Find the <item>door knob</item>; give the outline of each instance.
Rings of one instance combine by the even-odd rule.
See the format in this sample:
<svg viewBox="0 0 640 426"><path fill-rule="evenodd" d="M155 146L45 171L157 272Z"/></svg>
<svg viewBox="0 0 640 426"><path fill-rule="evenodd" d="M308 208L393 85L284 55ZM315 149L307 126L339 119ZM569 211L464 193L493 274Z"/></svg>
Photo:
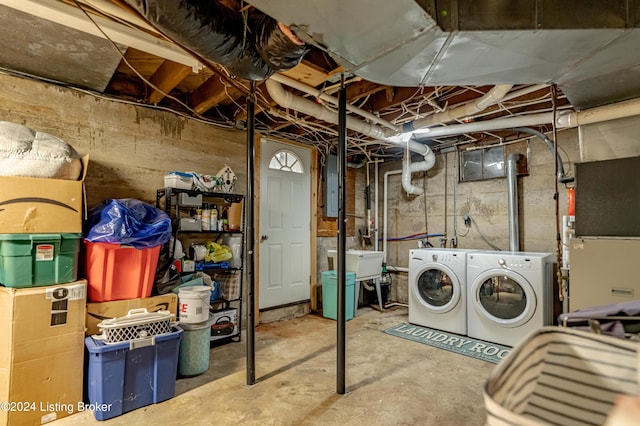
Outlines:
<svg viewBox="0 0 640 426"><path fill-rule="evenodd" d="M261 243L263 242L269 238L268 235L263 235L260 237L260 241Z"/></svg>

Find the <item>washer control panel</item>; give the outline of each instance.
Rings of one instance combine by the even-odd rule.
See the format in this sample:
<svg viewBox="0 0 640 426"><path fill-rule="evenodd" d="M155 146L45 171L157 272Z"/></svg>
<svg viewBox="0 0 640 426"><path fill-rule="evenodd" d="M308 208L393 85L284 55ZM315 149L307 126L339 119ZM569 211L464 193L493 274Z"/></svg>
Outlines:
<svg viewBox="0 0 640 426"><path fill-rule="evenodd" d="M461 262L465 260L465 256L464 253L445 253L439 252L441 253L433 253L428 260L435 262L447 264L456 264Z"/></svg>

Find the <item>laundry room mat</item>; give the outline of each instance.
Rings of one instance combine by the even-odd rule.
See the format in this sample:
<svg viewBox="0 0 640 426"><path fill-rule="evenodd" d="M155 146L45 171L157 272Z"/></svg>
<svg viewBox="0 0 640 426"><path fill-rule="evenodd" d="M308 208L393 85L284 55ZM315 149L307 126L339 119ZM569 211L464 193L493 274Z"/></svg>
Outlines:
<svg viewBox="0 0 640 426"><path fill-rule="evenodd" d="M511 351L510 347L484 341L477 340L472 338L429 328L406 323L402 323L383 331L387 334L403 338L456 353L496 364L504 358Z"/></svg>

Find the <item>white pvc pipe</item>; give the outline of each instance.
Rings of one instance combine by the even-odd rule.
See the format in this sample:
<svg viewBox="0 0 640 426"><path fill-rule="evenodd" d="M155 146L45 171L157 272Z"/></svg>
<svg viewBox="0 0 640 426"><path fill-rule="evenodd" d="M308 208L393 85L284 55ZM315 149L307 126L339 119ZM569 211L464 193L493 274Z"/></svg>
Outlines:
<svg viewBox="0 0 640 426"><path fill-rule="evenodd" d="M457 119L471 116L486 109L486 108L499 102L504 98L514 85L496 85L481 97L471 102L416 120L411 123L414 129L422 128L453 121Z"/></svg>
<svg viewBox="0 0 640 426"><path fill-rule="evenodd" d="M387 229L388 221L387 217L388 191L388 176L398 174L402 174L403 170L394 170L385 172L384 176L383 189L383 242L384 262L387 263L387 242L388 236Z"/></svg>
<svg viewBox="0 0 640 426"><path fill-rule="evenodd" d="M544 113L513 117L484 121L467 123L431 128L425 135L429 137L438 137L456 135L467 133L489 131L517 127L522 127L538 125L553 122L553 113Z"/></svg>
<svg viewBox="0 0 640 426"><path fill-rule="evenodd" d="M569 128L627 117L640 115L640 99L634 99L604 106L593 108L578 112L566 112L558 115L556 123L559 128Z"/></svg>
<svg viewBox="0 0 640 426"><path fill-rule="evenodd" d="M534 126L553 122L553 112L542 113L483 121L430 128L425 135L429 137L438 137L456 135L467 133L488 131L519 127ZM635 99L618 103L577 112L560 112L556 118L556 126L560 129L573 128L579 126L628 117L640 115L640 99Z"/></svg>
<svg viewBox="0 0 640 426"><path fill-rule="evenodd" d="M472 102L417 120L411 123L413 128L417 129L431 125L443 123L470 116L482 111L489 107L501 101L511 89L514 85L496 85L484 95ZM411 164L410 153L405 151L403 162L402 185L407 194L414 195L422 195L425 191L411 183L411 177L412 173L417 172L427 171L435 165L435 157L429 148L429 152L424 155L424 161ZM431 130L427 134L431 137Z"/></svg>
<svg viewBox="0 0 640 426"><path fill-rule="evenodd" d="M411 163L410 154L407 150L403 158L402 181L403 188L409 195L423 195L424 190L412 184L411 179L413 173L421 172L430 170L435 165L436 159L435 154L430 150L424 157L424 161L415 163Z"/></svg>
<svg viewBox="0 0 640 426"><path fill-rule="evenodd" d="M408 267L404 267L392 266L387 265L387 269L388 271L397 272L409 272L409 268Z"/></svg>
<svg viewBox="0 0 640 426"><path fill-rule="evenodd" d="M281 84L272 79L268 79L265 83L268 93L276 103L285 108L289 108L312 116L320 120L335 124L338 124L338 113L330 110L310 100L295 95L288 91L284 90ZM385 139L387 136L384 130L378 126L351 117L347 117L346 124L347 128L376 139Z"/></svg>
<svg viewBox="0 0 640 426"><path fill-rule="evenodd" d="M327 94L320 90L281 74L275 73L270 79L296 89L301 91L337 106L338 104L338 98ZM381 125L390 129L397 133L399 130L397 126L367 111L347 103L347 110L359 115L369 120L374 123Z"/></svg>
<svg viewBox="0 0 640 426"><path fill-rule="evenodd" d="M527 94L532 93L550 86L547 84L536 84L538 85L533 85L511 92L507 95L502 98L502 101L506 101L518 98Z"/></svg>

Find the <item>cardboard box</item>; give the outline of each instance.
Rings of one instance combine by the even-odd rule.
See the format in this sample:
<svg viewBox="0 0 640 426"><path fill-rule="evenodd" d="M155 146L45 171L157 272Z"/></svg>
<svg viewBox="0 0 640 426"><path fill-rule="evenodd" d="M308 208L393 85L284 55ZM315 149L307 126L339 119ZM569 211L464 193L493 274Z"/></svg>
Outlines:
<svg viewBox="0 0 640 426"><path fill-rule="evenodd" d="M168 294L151 297L107 302L97 303L87 303L86 324L86 335L89 336L99 334L100 332L97 324L106 319L126 316L129 310L137 308L145 308L150 312L154 312L162 310L167 310L176 316L177 312L178 296L172 292Z"/></svg>
<svg viewBox="0 0 640 426"><path fill-rule="evenodd" d="M0 233L82 233L82 222L85 216L85 204L83 198L83 190L88 164L88 155L82 158L83 170L81 180L74 181L70 180L0 176Z"/></svg>
<svg viewBox="0 0 640 426"><path fill-rule="evenodd" d="M71 283L42 287L20 289L0 287L0 322L2 329L0 336L0 403L5 404L0 411L0 424L7 425L43 424L70 415L82 408L83 394L84 329L86 298L86 279Z"/></svg>
<svg viewBox="0 0 640 426"><path fill-rule="evenodd" d="M212 313L213 321L211 328L211 334L210 341L213 341L236 336L238 333L238 311L235 307L218 311Z"/></svg>

